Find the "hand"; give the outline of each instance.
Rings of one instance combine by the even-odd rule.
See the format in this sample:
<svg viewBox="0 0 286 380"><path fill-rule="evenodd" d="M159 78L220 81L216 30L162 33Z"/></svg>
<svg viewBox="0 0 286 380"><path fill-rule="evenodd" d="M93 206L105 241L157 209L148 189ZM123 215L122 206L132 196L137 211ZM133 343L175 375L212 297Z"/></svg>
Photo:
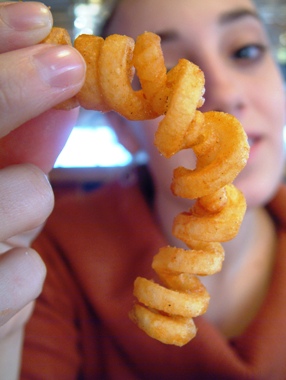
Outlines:
<svg viewBox="0 0 286 380"><path fill-rule="evenodd" d="M31 241L52 210L53 206L53 194L45 174L51 169L75 122L78 110L66 111L53 110L52 107L76 94L84 82L85 65L83 59L72 47L44 45L37 44L51 31L52 17L49 10L43 4L30 2L0 3L0 140L0 302L0 378L6 378L7 370L11 379L11 366L17 368L15 355L18 351L10 345L19 343L22 329L31 312L33 300L39 295L45 276L45 267L37 253L29 247ZM12 361L4 357L13 354ZM8 345L12 351L4 349Z"/></svg>

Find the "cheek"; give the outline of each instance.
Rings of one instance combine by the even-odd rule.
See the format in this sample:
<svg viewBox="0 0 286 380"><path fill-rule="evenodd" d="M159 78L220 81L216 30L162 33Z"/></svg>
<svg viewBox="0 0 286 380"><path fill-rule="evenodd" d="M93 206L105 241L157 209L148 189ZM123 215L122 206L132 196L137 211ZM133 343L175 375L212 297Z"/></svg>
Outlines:
<svg viewBox="0 0 286 380"><path fill-rule="evenodd" d="M235 183L243 192L247 199L248 207L255 207L263 205L269 201L269 200L276 192L283 175L285 158L285 146L283 136L283 130L285 122L285 114L284 101L281 95L280 89L280 97L276 95L267 97L269 101L260 102L255 108L256 112L254 116L252 126L262 133L262 139L258 143L251 147L250 158L246 167L238 177Z"/></svg>
<svg viewBox="0 0 286 380"><path fill-rule="evenodd" d="M257 80L249 91L255 91L252 97L254 105L264 118L270 124L268 128L275 133L282 134L281 128L285 125L286 118L285 114L286 108L286 99L283 79L280 72L271 60L272 65L268 65L268 69L266 69L258 76Z"/></svg>
<svg viewBox="0 0 286 380"><path fill-rule="evenodd" d="M284 136L283 131L286 120L286 101L283 81L279 71L269 69L257 85L256 91L253 97L253 107L254 113L253 124L258 132L262 133L268 143L265 147L265 153L264 160L265 162L268 153L273 161L281 162L283 158L284 142Z"/></svg>
<svg viewBox="0 0 286 380"><path fill-rule="evenodd" d="M277 169L279 169L284 160L284 149L285 145L284 140L284 131L286 119L285 96L284 90L282 86L275 86L273 93L269 92L268 101L266 100L261 106L261 113L264 117L265 127L265 133L269 142L268 152L265 152L267 158L267 154L271 155L274 163L277 162Z"/></svg>

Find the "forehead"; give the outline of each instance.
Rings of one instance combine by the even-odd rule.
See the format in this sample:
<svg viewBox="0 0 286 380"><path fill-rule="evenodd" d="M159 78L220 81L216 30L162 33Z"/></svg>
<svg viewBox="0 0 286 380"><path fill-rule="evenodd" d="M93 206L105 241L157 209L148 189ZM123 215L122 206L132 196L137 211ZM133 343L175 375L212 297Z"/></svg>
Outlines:
<svg viewBox="0 0 286 380"><path fill-rule="evenodd" d="M190 33L194 30L202 29L206 26L211 27L216 27L222 14L224 14L239 10L256 10L251 0L156 0L120 0L108 32L113 33L127 34L134 37L146 30L156 32L166 28L182 29L182 31Z"/></svg>

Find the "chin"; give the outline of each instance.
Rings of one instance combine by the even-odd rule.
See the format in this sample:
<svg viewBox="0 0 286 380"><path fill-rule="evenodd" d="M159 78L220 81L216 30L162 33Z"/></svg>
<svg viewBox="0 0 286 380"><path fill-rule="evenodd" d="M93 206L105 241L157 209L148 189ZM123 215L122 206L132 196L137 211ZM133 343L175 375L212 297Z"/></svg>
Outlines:
<svg viewBox="0 0 286 380"><path fill-rule="evenodd" d="M234 181L234 185L240 190L242 191L246 199L248 208L265 206L275 195L283 179L284 167L284 159L276 160L272 159L272 161L270 156L268 161L260 160L259 162L255 161L247 165Z"/></svg>
<svg viewBox="0 0 286 380"><path fill-rule="evenodd" d="M265 181L266 180L258 181L251 181L251 183L243 183L243 181L238 181L235 184L239 190L241 190L244 195L246 199L248 209L250 208L263 207L274 197L276 193L281 182L281 177L280 179Z"/></svg>

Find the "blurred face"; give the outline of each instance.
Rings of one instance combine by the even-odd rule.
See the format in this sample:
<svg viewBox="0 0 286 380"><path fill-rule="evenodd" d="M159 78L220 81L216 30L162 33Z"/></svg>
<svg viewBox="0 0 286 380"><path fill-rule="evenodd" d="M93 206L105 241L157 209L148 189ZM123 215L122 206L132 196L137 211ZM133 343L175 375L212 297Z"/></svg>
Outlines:
<svg viewBox="0 0 286 380"><path fill-rule="evenodd" d="M283 167L283 145L282 134L285 118L284 110L285 104L282 80L270 54L267 37L257 16L253 4L248 0L163 0L123 0L120 5L108 32L126 34L135 37L146 30L160 34L167 68L173 67L180 58L186 58L198 65L204 71L206 82L205 103L201 111L216 110L231 113L240 120L248 136L251 148L249 161L246 167L236 180L236 184L245 194L249 207L257 206L265 203L273 194L280 180ZM168 192L174 167L181 166L194 167L194 158L190 150L181 152L168 160L159 156L153 145L153 139L158 121L145 122L142 131L145 146L151 157L150 165L157 189Z"/></svg>

